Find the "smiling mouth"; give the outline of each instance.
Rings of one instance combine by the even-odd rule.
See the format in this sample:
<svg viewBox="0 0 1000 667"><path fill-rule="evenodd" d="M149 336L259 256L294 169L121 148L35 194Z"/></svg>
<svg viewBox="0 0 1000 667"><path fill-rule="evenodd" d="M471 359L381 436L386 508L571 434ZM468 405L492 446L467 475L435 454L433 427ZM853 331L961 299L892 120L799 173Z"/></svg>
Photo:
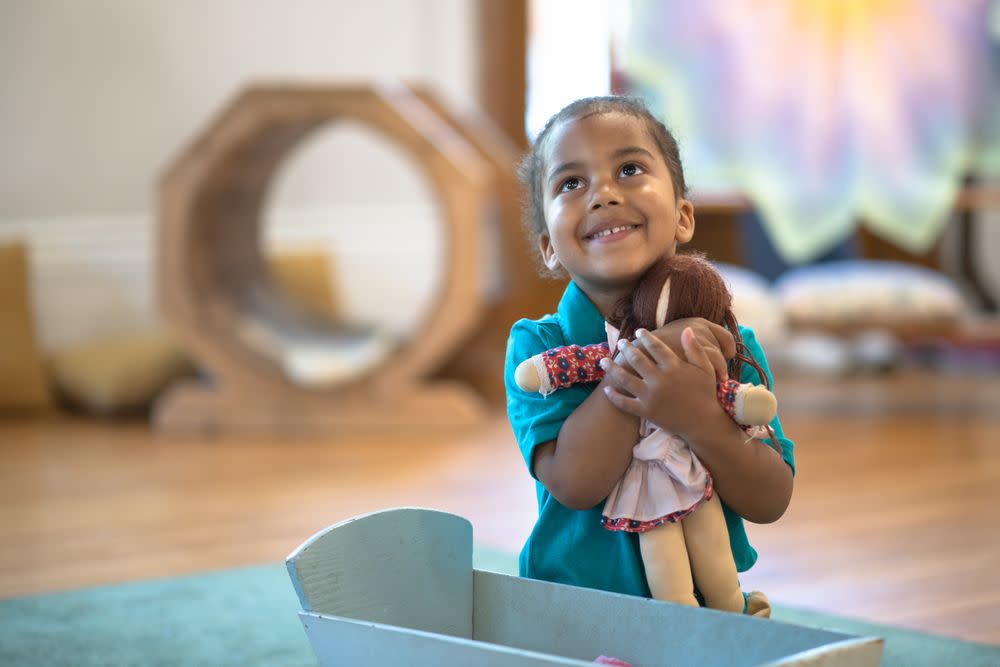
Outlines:
<svg viewBox="0 0 1000 667"><path fill-rule="evenodd" d="M638 225L620 225L600 231L585 237L588 240L598 240L609 237L616 234L633 230L638 228Z"/></svg>

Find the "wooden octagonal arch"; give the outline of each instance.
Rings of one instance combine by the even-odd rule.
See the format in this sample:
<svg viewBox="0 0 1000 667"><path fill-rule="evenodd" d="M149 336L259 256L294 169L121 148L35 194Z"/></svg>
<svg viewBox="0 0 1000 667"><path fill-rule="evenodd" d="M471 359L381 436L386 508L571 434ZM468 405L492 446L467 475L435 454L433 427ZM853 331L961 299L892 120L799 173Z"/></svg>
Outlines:
<svg viewBox="0 0 1000 667"><path fill-rule="evenodd" d="M477 324L481 315L483 286L481 220L490 193L491 167L441 114L444 106L428 104L424 90L419 96L401 84L333 86L257 85L243 91L169 167L160 185L157 284L161 312L177 338L211 379L211 385L180 384L170 389L156 407L154 422L162 427L303 429L331 427L465 423L479 419L483 410L477 397L463 385L424 381ZM327 387L305 387L293 382L283 368L253 343L262 326L278 336L306 333L334 341L357 335L349 329L319 322L291 306L269 274L261 248L261 210L273 177L283 160L315 129L342 119L360 121L399 146L425 171L440 204L445 244L443 274L436 297L419 330L361 376Z"/></svg>

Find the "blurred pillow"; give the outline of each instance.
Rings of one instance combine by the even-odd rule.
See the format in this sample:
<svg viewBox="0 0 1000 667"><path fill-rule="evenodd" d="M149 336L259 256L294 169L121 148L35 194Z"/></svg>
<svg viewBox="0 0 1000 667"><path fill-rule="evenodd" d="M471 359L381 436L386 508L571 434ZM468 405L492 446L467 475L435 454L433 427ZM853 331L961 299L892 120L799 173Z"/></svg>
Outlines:
<svg viewBox="0 0 1000 667"><path fill-rule="evenodd" d="M790 325L797 328L844 330L887 328L901 331L945 327L955 324L965 312L965 304L958 288L952 280L940 273L923 267L895 262L867 260L851 260L827 263L795 269L784 274L775 284L775 289L782 303Z"/></svg>
<svg viewBox="0 0 1000 667"><path fill-rule="evenodd" d="M726 263L714 263L732 293L734 313L739 323L753 329L757 338L765 348L779 344L786 336L786 321L782 303L765 277L748 269Z"/></svg>
<svg viewBox="0 0 1000 667"><path fill-rule="evenodd" d="M30 290L26 247L21 243L0 243L0 411L26 411L43 410L51 407L52 401L35 333L30 297Z"/></svg>
<svg viewBox="0 0 1000 667"><path fill-rule="evenodd" d="M321 250L300 249L279 251L267 258L268 268L272 277L286 296L311 313L328 318L333 318L340 314L340 305L334 292L332 260L328 252Z"/></svg>
<svg viewBox="0 0 1000 667"><path fill-rule="evenodd" d="M117 337L69 346L54 353L49 360L49 369L55 385L61 394L70 404L96 414L111 415L147 407L171 381L190 372L189 364L179 347L163 333L149 332Z"/></svg>

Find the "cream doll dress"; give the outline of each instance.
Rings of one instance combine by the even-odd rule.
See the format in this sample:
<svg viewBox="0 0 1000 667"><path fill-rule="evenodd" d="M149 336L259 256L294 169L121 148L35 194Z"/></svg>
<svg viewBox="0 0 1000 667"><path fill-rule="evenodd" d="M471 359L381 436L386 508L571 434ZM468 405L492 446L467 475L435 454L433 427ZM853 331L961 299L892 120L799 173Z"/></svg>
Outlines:
<svg viewBox="0 0 1000 667"><path fill-rule="evenodd" d="M664 523L680 521L713 495L713 484L711 475L684 440L642 419L640 426L640 440L633 448L632 461L609 495L603 510L602 525L610 531L644 532ZM610 324L606 324L610 349L614 351L619 335L618 330Z"/></svg>

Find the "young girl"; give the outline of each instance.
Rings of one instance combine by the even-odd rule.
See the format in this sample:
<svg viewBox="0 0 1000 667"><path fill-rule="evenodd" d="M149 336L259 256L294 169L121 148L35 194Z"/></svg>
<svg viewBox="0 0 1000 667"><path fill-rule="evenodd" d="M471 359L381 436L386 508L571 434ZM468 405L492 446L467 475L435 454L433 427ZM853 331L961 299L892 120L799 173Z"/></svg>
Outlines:
<svg viewBox="0 0 1000 667"><path fill-rule="evenodd" d="M604 323L620 299L631 292L642 276L660 257L674 255L677 245L693 238L695 210L687 199L676 141L637 100L617 97L579 99L549 120L522 166L521 177L527 191L526 219L547 270L568 274L570 280L556 313L534 321L520 320L512 329L508 345L505 374L509 418L526 463L537 482L539 517L520 555L521 576L649 597L639 543L634 533L607 531L601 525L603 502L628 467L642 418L683 438L712 475L728 530L729 543L738 572L747 570L757 560L741 521L772 522L782 515L790 499L794 466L792 441L785 439L777 417L770 423L782 454L762 443L745 444L746 436L715 400L716 379L726 378L726 359L736 353L733 339L725 328L699 319L679 319L622 346L621 363L604 363L606 374L599 384L580 384L544 397L517 389L513 375L518 363L555 346L595 344L605 339ZM740 327L744 345L770 379L764 355L751 330ZM746 364L740 381L760 383L762 379Z"/></svg>
<svg viewBox="0 0 1000 667"><path fill-rule="evenodd" d="M655 598L697 606L691 583L693 578L706 606L721 610L743 612L745 604L729 542L727 524L709 473L685 441L643 419L630 466L610 494L604 506L602 524L606 528L637 533L647 584ZM771 439L766 426L776 416L776 397L763 385L738 383L743 362L750 364L761 378L764 374L742 344L730 293L722 277L703 256L688 254L661 257L643 276L633 293L616 307L613 321L607 322L608 344L556 348L522 362L514 372L519 388L548 393L581 382L597 382L604 373L594 362L607 356L618 340L633 340L641 329L652 329L683 317L701 317L726 327L737 341L737 354L729 368L729 378L717 386L717 399L729 415L753 438Z"/></svg>

